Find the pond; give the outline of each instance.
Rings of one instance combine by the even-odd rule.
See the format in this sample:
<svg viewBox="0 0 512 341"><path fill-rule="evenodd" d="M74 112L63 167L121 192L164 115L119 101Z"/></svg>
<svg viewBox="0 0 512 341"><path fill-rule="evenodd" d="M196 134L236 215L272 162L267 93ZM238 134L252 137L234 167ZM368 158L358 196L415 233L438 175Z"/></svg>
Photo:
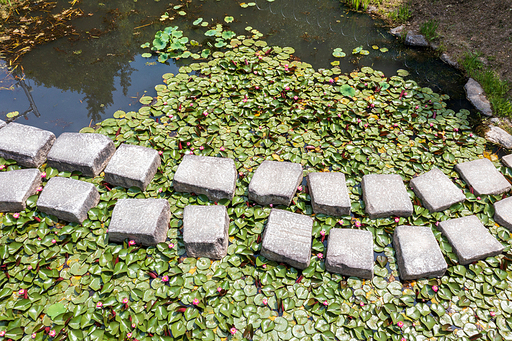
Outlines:
<svg viewBox="0 0 512 341"><path fill-rule="evenodd" d="M112 115L116 110L135 110L139 104L138 99L147 91L154 96L153 86L161 80L161 75L167 72L176 73L178 66L174 60L159 64L156 57L144 58L140 55L149 50L140 48L141 44L152 41L154 33L166 26L178 25L185 35L207 46L203 27L191 25L199 17L211 24L220 23L237 33L243 33L246 26L251 26L259 30L270 45L289 46L295 48L295 56L317 68L330 68L335 60L339 60L342 72L349 72L367 65L382 71L390 78L399 69L409 70L411 79L451 97L448 106L454 109L471 108L464 95L463 86L465 79L459 72L445 65L429 50L417 50L408 48L390 34L383 23L365 14L350 11L337 1L329 0L305 1L301 0L269 2L261 0L243 8L238 1L196 1L185 7L167 11L174 20L160 21L160 16L166 12L167 4L151 0L135 1L89 1L79 4L85 15L73 21L77 33L37 48L24 56L21 65L14 73L21 81L8 76L5 67L1 70L0 117L5 120L8 112L27 113L26 120L18 117L21 122L52 131L58 136L63 132L77 131L84 126L90 126ZM335 48L341 48L348 56L336 59L332 54ZM361 46L370 54L351 54L351 50ZM228 24L224 20L226 15L233 16L234 21ZM67 1L58 1L59 6L65 6ZM181 60L180 65L191 61ZM383 47L388 52L380 52Z"/></svg>

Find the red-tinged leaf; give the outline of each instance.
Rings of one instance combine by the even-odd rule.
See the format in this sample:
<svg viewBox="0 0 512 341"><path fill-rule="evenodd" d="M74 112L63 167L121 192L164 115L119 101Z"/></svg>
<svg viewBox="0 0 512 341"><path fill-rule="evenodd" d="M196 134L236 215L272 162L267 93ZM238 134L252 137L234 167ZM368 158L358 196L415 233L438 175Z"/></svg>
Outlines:
<svg viewBox="0 0 512 341"><path fill-rule="evenodd" d="M306 146L305 148L308 150L313 150L316 148L313 146Z"/></svg>
<svg viewBox="0 0 512 341"><path fill-rule="evenodd" d="M41 222L41 218L40 218L36 216L34 216L34 218L37 222Z"/></svg>
<svg viewBox="0 0 512 341"><path fill-rule="evenodd" d="M251 341L254 335L254 329L252 324L249 324L246 328L243 333L243 338L250 339Z"/></svg>
<svg viewBox="0 0 512 341"><path fill-rule="evenodd" d="M121 130L121 128L120 126L116 133L116 137L120 134Z"/></svg>
<svg viewBox="0 0 512 341"><path fill-rule="evenodd" d="M187 309L187 307L185 306L181 306L175 309L176 312L184 313Z"/></svg>
<svg viewBox="0 0 512 341"><path fill-rule="evenodd" d="M477 333L479 334L476 334L470 337L469 339L470 341L474 341L482 337L483 335L481 333Z"/></svg>
<svg viewBox="0 0 512 341"><path fill-rule="evenodd" d="M149 272L147 273L152 279L156 279L158 276L156 273L152 272Z"/></svg>
<svg viewBox="0 0 512 341"><path fill-rule="evenodd" d="M183 148L181 142L182 141L178 141L178 146L179 150L182 150Z"/></svg>
<svg viewBox="0 0 512 341"><path fill-rule="evenodd" d="M297 278L296 283L300 283L304 277L302 274Z"/></svg>

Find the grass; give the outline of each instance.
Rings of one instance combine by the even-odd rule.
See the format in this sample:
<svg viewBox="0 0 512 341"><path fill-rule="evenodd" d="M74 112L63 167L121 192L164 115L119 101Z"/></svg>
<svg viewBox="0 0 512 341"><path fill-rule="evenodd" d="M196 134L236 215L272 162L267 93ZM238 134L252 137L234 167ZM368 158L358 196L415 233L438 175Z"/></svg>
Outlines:
<svg viewBox="0 0 512 341"><path fill-rule="evenodd" d="M405 23L406 22L411 18L412 14L411 12L408 4L403 4L398 7L396 11L389 12L389 16L391 20L396 21L401 23Z"/></svg>
<svg viewBox="0 0 512 341"><path fill-rule="evenodd" d="M372 0L344 0L345 4L346 4L357 11L361 8L365 11L366 11L371 2L375 2Z"/></svg>
<svg viewBox="0 0 512 341"><path fill-rule="evenodd" d="M466 71L468 75L480 83L486 94L492 106L493 112L496 116L512 118L512 99L507 95L510 89L510 85L507 81L501 80L495 72L483 64L480 59L481 54L477 52L474 53L468 52L460 62L460 63Z"/></svg>
<svg viewBox="0 0 512 341"><path fill-rule="evenodd" d="M433 19L430 20L422 24L420 28L420 32L425 36L428 41L431 41L439 37L439 34L437 33L438 25L439 25L437 21Z"/></svg>

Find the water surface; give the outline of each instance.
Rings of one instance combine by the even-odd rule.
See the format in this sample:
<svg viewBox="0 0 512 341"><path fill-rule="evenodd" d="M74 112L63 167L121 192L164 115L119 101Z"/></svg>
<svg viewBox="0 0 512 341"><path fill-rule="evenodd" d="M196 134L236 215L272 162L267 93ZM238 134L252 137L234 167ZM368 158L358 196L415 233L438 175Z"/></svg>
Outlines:
<svg viewBox="0 0 512 341"><path fill-rule="evenodd" d="M366 66L383 71L388 76L394 75L397 69L406 69L411 73L410 77L423 86L428 86L439 92L448 94L453 99L447 103L452 109L471 108L463 93L464 77L457 71L444 64L429 50L409 49L393 37L379 20L373 20L369 15L349 11L335 0L277 0L271 3L259 0L252 6L242 8L239 1L194 1L189 6L167 12L174 20L161 22L159 17L167 11L168 3L145 0L132 1L114 0L105 2L89 0L79 5L86 15L72 22L79 34L63 38L33 50L24 56L20 67L15 72L19 80L1 70L0 117L5 120L9 111L30 112L16 121L52 131L58 136L63 132L73 132L109 117L117 110L137 110L140 105L137 100L145 93L155 96L154 85L161 83L161 75L168 72L176 73L178 68L174 62L158 63L155 58L142 58L141 54L148 51L140 48L141 44L152 39L155 32L167 26L178 25L190 38L206 44L205 29L192 25L193 20L200 17L212 24L223 23L226 28L243 35L247 26L258 29L270 45L291 46L296 50L295 56L317 68L330 68L333 61L339 60L342 71L347 72ZM332 56L333 49L341 47L348 56L340 59ZM350 54L359 45L371 53L366 56ZM227 25L224 20L226 15L234 16L235 21ZM384 53L373 49L373 45L390 50ZM176 13L182 10L187 13L184 17ZM190 61L179 60L180 65Z"/></svg>

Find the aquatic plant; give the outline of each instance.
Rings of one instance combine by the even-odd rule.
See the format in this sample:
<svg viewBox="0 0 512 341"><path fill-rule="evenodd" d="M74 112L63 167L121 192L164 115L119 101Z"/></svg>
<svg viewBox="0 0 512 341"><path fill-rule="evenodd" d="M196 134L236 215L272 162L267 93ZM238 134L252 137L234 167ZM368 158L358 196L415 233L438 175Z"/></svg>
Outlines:
<svg viewBox="0 0 512 341"><path fill-rule="evenodd" d="M268 46L257 39L257 30L249 29L250 36L238 36L225 45L231 50L214 52L209 60L180 67L178 74L163 74L163 83L155 86L156 96L143 95L139 111L119 111L93 128L81 130L109 135L117 146L124 142L161 150L162 165L146 191L107 186L101 175L93 179L43 166L43 185L54 176L72 177L96 184L102 196L99 205L91 210L83 225L67 224L36 210L38 194L29 198L26 211L1 215L0 250L0 333L10 339L91 340L111 339L164 340L189 339L285 339L346 340L350 339L405 340L433 338L510 338L511 298L510 232L493 221L493 203L502 196L482 196L478 201L453 169L455 164L482 156L485 140L472 134L468 122L468 111L455 112L446 107L446 97L406 79L407 71L390 77L368 67L343 75L339 68L314 70L310 65L295 60L293 47ZM353 215L340 217L313 215L307 190L299 190L287 210L314 217L311 266L302 271L260 257L261 235L271 208L253 204L247 197L247 186L256 167L265 159L299 162L307 172L333 170L347 174ZM192 154L234 158L239 175L234 199L216 203L227 206L230 217L228 255L219 261L186 257L181 234L183 208L187 205L214 205L205 196L174 192L172 179L183 154ZM359 183L365 173L398 173L406 180L435 166L441 169L464 191L467 201L432 215L409 190L415 208L412 217L370 220L365 213ZM119 198L166 198L171 205L172 215L167 241L154 247L109 243L107 232L113 208ZM430 225L450 267L443 278L400 282L391 236L397 224ZM350 278L324 271L325 238L333 228L358 228L372 231L377 256L373 281ZM506 247L505 254L462 267L445 237L434 227L437 221L475 214ZM13 160L0 160L3 172L19 168ZM499 168L503 174L512 175L506 167Z"/></svg>

